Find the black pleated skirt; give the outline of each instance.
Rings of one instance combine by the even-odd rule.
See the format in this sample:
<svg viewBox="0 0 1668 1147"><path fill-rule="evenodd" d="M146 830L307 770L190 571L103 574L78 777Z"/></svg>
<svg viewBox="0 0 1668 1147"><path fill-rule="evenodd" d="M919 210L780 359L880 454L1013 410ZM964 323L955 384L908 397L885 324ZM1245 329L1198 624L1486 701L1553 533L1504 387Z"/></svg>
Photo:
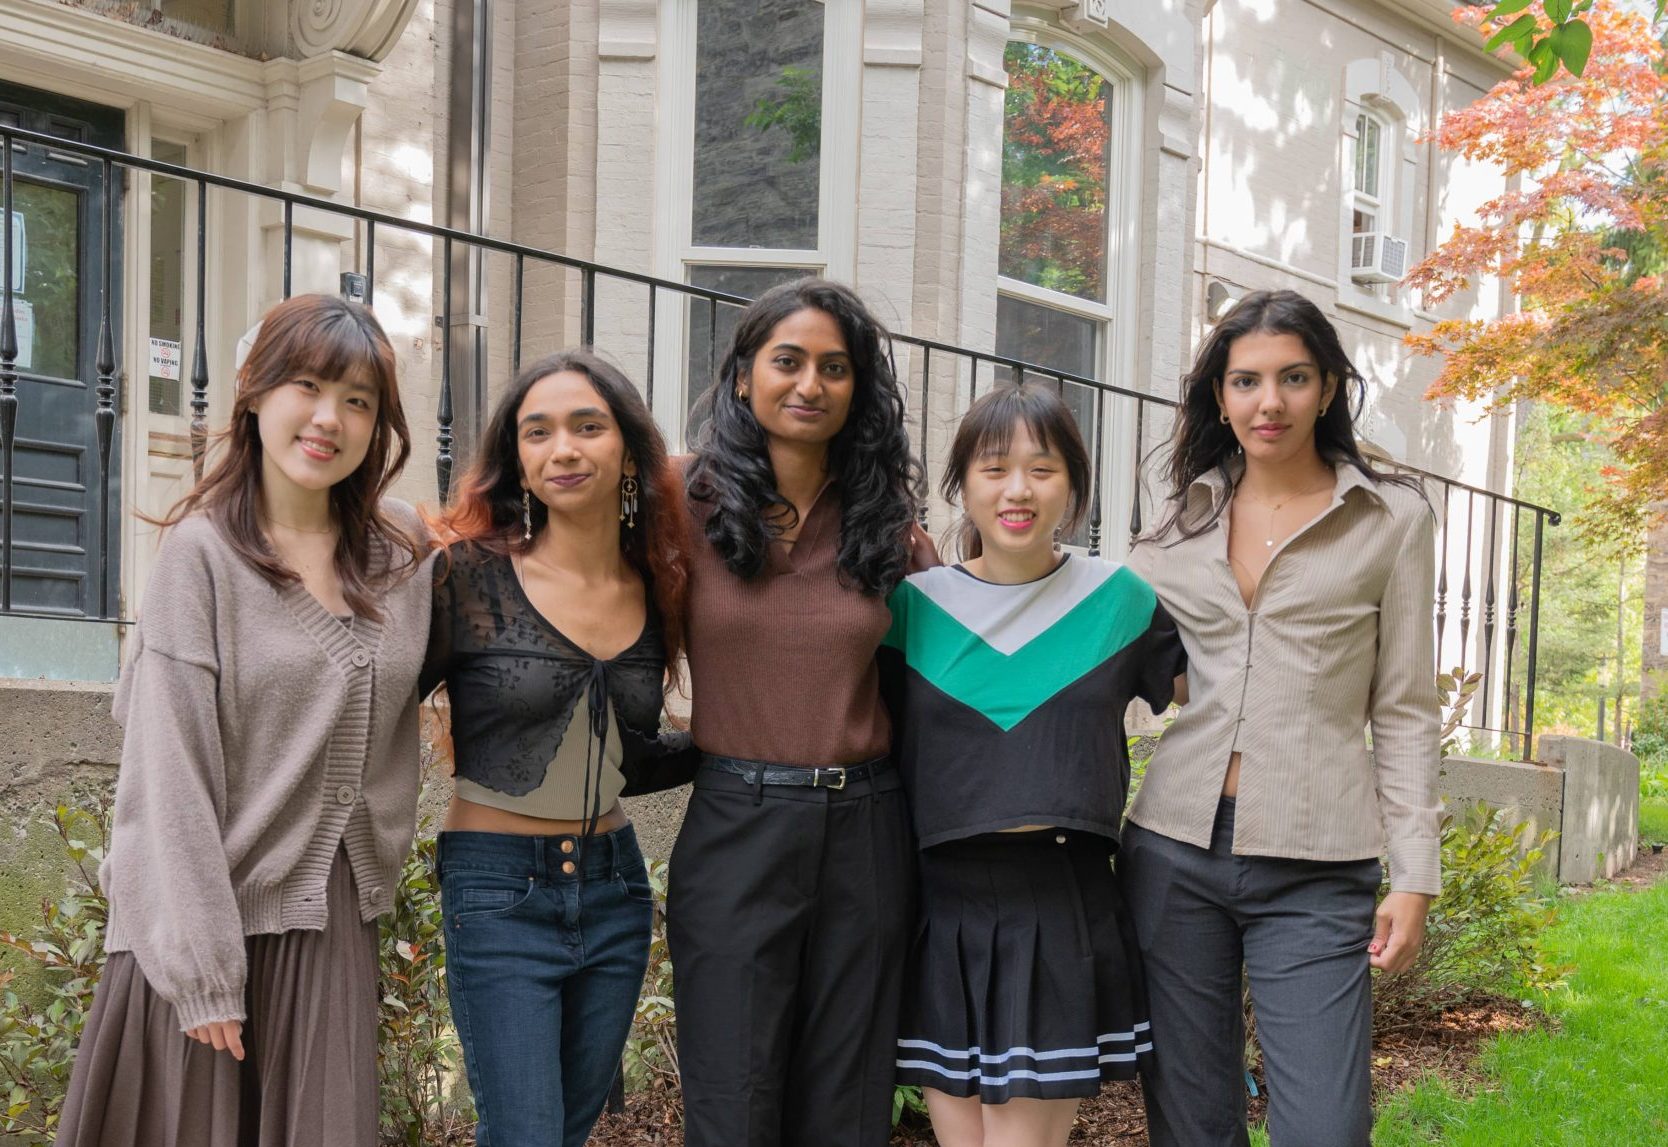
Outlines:
<svg viewBox="0 0 1668 1147"><path fill-rule="evenodd" d="M1092 834L1053 830L991 834L929 848L921 853L922 918L911 956L898 1056L897 1081L996 1104L1017 1097L1046 1099L1090 1097L1105 1080L1132 1078L1153 1053L1139 952L1122 896L1112 877L1108 841Z"/></svg>

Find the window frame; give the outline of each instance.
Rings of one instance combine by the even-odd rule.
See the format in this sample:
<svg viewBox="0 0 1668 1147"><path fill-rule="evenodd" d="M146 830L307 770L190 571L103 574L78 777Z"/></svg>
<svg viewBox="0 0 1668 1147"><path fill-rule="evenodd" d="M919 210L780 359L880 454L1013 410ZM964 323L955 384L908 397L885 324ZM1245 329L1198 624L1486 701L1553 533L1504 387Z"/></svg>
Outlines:
<svg viewBox="0 0 1668 1147"><path fill-rule="evenodd" d="M1139 266L1144 126L1144 74L1139 65L1104 37L1092 39L1061 26L1056 17L1015 11L1005 43L1020 42L1062 53L1095 70L1105 80L1112 105L1108 118L1111 135L1107 175L1106 299L1101 303L998 274L995 285L998 306L1003 295L1090 321L1097 326L1091 378L1137 391L1146 388L1136 385ZM1118 434L1118 403L1104 399L1098 404L1103 461L1098 477L1103 506L1117 504L1118 478L1126 467L1112 463L1133 447L1133 426ZM1102 550L1116 549L1121 531L1103 532ZM993 306L992 347L996 348ZM1092 457L1095 443L1087 442Z"/></svg>
<svg viewBox="0 0 1668 1147"><path fill-rule="evenodd" d="M1386 52L1374 57L1353 60L1344 67L1340 118L1338 255L1336 276L1338 306L1410 329L1414 319L1412 292L1395 284L1374 285L1357 281L1353 274L1354 214L1359 204L1374 203L1375 231L1405 240L1410 267L1420 257L1423 244L1413 231L1413 212L1418 155L1413 143L1421 127L1422 108L1416 88L1395 68L1394 57ZM1357 189L1356 180L1363 119L1379 127L1378 166L1378 196L1371 197Z"/></svg>
<svg viewBox="0 0 1668 1147"><path fill-rule="evenodd" d="M660 5L660 107L664 114L657 144L657 275L688 283L695 266L798 269L849 282L855 278L859 140L861 127L863 0L809 0L824 9L821 135L819 157L817 245L813 248L732 248L695 245L693 241L696 65L698 0L674 0ZM687 378L689 296L656 291L657 329L669 332L655 347L655 377L679 379L676 387L657 387L654 414L671 442L684 443L691 378Z"/></svg>

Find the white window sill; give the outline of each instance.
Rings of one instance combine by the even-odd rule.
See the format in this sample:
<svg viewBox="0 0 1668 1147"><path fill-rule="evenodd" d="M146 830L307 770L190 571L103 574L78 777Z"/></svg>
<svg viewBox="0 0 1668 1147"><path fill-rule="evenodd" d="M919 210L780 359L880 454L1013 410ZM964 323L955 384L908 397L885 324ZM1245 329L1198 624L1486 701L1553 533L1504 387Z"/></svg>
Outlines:
<svg viewBox="0 0 1668 1147"><path fill-rule="evenodd" d="M1393 302L1379 297L1363 289L1352 280L1345 279L1339 282L1336 304L1338 308L1379 319L1405 329L1411 329L1414 324L1415 315L1410 305L1404 302Z"/></svg>

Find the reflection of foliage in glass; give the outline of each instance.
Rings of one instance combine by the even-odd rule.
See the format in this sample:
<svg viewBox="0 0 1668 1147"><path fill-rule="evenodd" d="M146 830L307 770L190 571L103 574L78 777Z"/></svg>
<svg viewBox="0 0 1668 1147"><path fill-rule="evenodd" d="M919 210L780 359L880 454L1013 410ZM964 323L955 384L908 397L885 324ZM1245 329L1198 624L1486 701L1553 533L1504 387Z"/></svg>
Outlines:
<svg viewBox="0 0 1668 1147"><path fill-rule="evenodd" d="M789 163L798 164L817 156L820 148L821 87L819 74L816 69L789 65L784 67L776 81L780 93L760 97L744 121L746 125L762 133L774 126L780 126L788 133L791 143L787 158Z"/></svg>
<svg viewBox="0 0 1668 1147"><path fill-rule="evenodd" d="M1109 133L1106 80L1090 67L1048 48L1010 42L1004 57L1010 84L1006 92L999 271L1006 276L1084 298L1104 299Z"/></svg>
<svg viewBox="0 0 1668 1147"><path fill-rule="evenodd" d="M76 377L78 333L78 195L73 192L18 179L14 184L14 210L24 217L28 244L27 268L20 293L32 306L34 327L31 372L59 377Z"/></svg>

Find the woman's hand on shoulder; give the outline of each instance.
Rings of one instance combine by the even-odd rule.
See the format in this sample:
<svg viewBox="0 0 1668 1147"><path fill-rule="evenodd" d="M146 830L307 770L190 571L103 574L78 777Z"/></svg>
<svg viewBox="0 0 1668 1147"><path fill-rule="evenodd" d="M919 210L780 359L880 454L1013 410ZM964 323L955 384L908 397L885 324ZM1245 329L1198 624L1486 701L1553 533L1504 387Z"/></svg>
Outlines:
<svg viewBox="0 0 1668 1147"><path fill-rule="evenodd" d="M212 1046L216 1051L229 1051L236 1060L241 1061L245 1058L245 1053L241 1040L241 1021L229 1020L206 1024L187 1030L185 1034L201 1043Z"/></svg>

